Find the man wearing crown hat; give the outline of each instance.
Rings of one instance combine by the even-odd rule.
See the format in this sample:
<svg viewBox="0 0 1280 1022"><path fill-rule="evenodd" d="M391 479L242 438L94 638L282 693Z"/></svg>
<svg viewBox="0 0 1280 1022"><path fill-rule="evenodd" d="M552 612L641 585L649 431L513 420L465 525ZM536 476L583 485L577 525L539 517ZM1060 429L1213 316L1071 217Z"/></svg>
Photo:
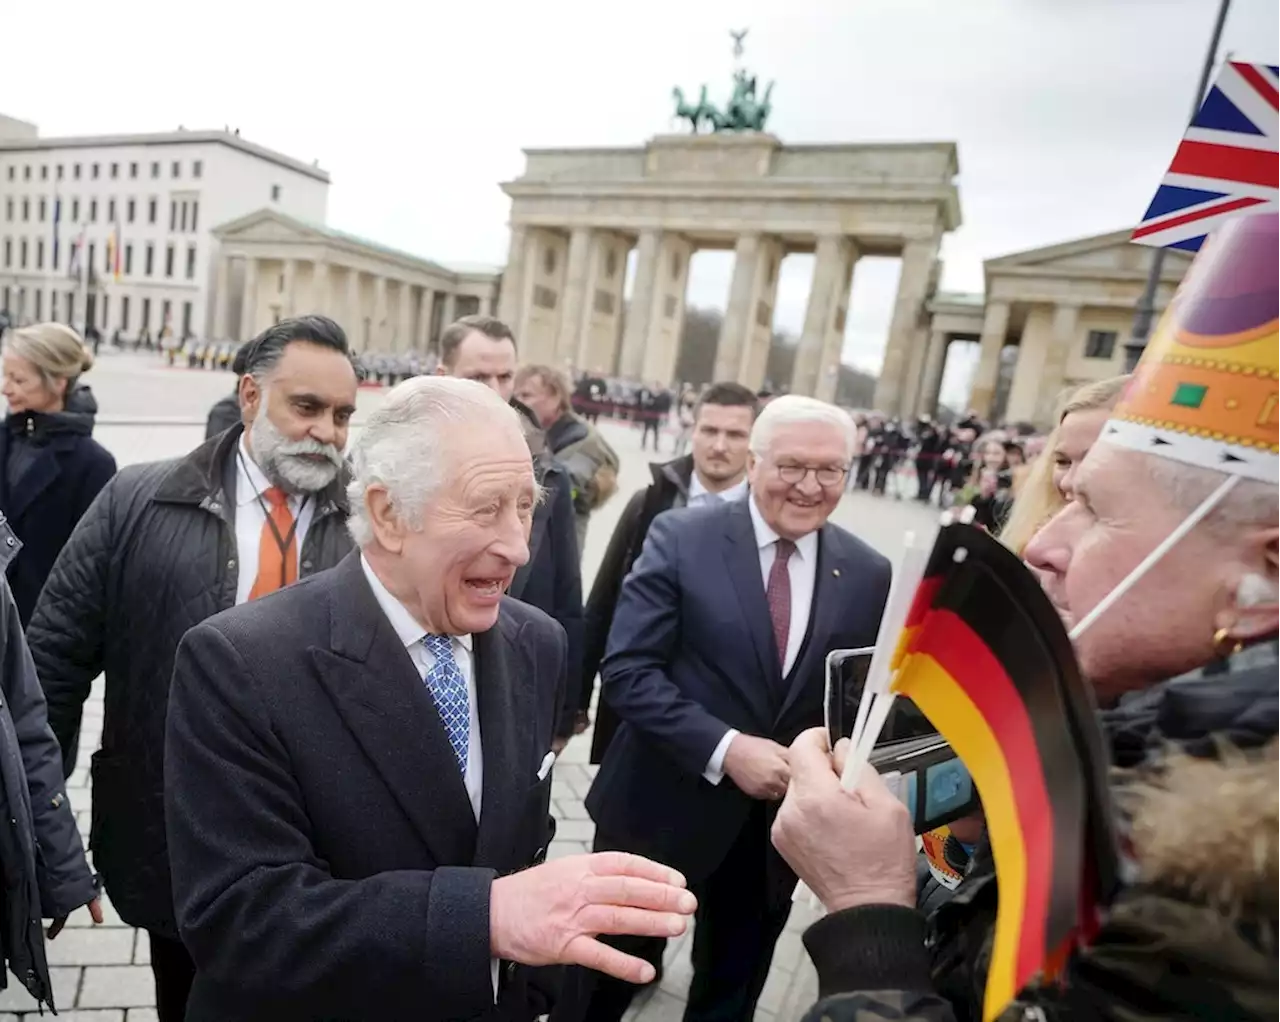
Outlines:
<svg viewBox="0 0 1280 1022"><path fill-rule="evenodd" d="M1000 1019L1274 1019L1278 1013L1276 959L1278 842L1276 745L1278 588L1277 259L1280 231L1275 213L1232 220L1211 236L1168 310L1124 398L1079 472L1064 509L1033 538L1024 555L1073 632L1078 662L1099 698L1099 721L1117 773L1116 799L1130 876L1102 915L1100 931L1067 962L1060 984L1024 990ZM871 771L853 794L839 787L840 756L828 756L822 731L803 734L791 749L792 783L774 829L775 844L829 911L803 938L818 970L821 999L806 1018L853 1022L871 1017L942 1021L980 1018L998 892L990 852L980 847L953 901L928 920L916 910L911 825L905 810Z"/></svg>

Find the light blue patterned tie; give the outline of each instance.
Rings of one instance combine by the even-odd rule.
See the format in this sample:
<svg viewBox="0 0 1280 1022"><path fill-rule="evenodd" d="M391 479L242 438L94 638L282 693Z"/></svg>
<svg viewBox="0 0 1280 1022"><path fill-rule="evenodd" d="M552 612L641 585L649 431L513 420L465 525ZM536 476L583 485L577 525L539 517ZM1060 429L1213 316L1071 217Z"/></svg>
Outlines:
<svg viewBox="0 0 1280 1022"><path fill-rule="evenodd" d="M422 644L432 656L433 662L426 675L425 682L434 701L461 770L465 774L468 756L470 721L469 701L467 684L454 656L451 636L427 634L422 638Z"/></svg>

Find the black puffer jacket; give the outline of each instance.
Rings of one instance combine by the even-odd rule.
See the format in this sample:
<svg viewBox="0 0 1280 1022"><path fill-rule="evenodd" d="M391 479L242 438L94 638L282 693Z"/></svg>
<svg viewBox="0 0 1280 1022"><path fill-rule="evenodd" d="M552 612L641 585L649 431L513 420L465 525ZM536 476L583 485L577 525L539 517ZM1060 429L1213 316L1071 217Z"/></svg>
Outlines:
<svg viewBox="0 0 1280 1022"><path fill-rule="evenodd" d="M25 642L16 606L5 581L0 576L0 819L11 822L0 830L0 860L5 878L4 896L0 901L0 951L10 970L37 1000L54 1006L40 918L62 918L91 900L97 893L97 883L86 862L73 811L65 791L58 746L47 724L45 701ZM21 545L0 521L0 569ZM0 990L7 985L7 975L0 965Z"/></svg>
<svg viewBox="0 0 1280 1022"><path fill-rule="evenodd" d="M177 644L188 629L234 604L238 578L234 526L234 452L242 431L235 428L212 439L181 460L130 466L115 476L88 510L55 564L28 630L28 640L48 703L49 722L67 758L73 751L83 705L95 676L106 672L106 700L102 749L92 757L93 806L90 848L113 902L125 922L176 939L163 815L163 753L168 694ZM346 529L344 477L321 493L301 551L300 574L308 575L333 566L353 547Z"/></svg>

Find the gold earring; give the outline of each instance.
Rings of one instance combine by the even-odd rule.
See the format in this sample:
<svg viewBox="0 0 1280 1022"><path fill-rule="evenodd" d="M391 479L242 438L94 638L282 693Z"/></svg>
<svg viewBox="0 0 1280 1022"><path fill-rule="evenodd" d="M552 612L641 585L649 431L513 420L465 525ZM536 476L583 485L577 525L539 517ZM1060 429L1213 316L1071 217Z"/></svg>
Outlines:
<svg viewBox="0 0 1280 1022"><path fill-rule="evenodd" d="M1228 628L1223 627L1216 630L1213 637L1214 652L1217 657L1223 659L1238 653L1243 649L1243 643L1237 639L1233 639Z"/></svg>

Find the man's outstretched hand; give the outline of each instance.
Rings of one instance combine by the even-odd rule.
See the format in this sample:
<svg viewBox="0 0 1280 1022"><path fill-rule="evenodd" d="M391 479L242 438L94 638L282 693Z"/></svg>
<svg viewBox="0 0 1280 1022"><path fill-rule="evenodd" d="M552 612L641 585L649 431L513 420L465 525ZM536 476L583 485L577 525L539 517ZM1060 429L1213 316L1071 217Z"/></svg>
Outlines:
<svg viewBox="0 0 1280 1022"><path fill-rule="evenodd" d="M495 957L532 966L578 964L635 984L646 984L654 978L654 966L596 940L597 935L676 936L683 933L696 906L696 899L685 887L685 878L675 870L639 856L616 851L564 857L493 881L490 898L491 952Z"/></svg>

